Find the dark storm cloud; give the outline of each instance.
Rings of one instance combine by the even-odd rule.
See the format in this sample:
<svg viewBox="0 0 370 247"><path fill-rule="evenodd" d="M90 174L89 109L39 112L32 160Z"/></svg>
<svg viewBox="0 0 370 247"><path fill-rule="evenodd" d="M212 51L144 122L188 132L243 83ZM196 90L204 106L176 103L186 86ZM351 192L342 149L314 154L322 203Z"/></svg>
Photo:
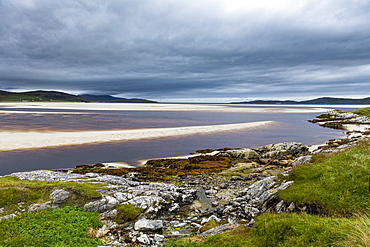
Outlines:
<svg viewBox="0 0 370 247"><path fill-rule="evenodd" d="M67 0L63 1L29 0L0 1L0 88L41 89L50 89L67 91L118 94L154 98L176 98L209 97L282 98L322 96L362 96L370 93L370 25L370 4L366 1L275 1L261 0L258 4L253 1L207 1L91 0Z"/></svg>

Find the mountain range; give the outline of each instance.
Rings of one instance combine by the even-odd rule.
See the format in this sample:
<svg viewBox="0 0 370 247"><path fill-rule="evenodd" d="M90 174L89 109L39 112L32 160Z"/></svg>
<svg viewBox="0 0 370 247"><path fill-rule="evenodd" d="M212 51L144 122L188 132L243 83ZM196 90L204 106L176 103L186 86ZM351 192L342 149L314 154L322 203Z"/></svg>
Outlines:
<svg viewBox="0 0 370 247"><path fill-rule="evenodd" d="M43 91L43 90L24 92L11 92L0 90L0 102L14 102L25 101L23 102L32 101L43 102L47 101L48 102L52 101L63 102L100 102L123 103L155 103L157 102L144 99L133 98L131 99L119 98L108 95L92 95L88 94L82 95L74 95L66 93L55 91Z"/></svg>
<svg viewBox="0 0 370 247"><path fill-rule="evenodd" d="M296 101L288 100L284 101L278 100L258 100L242 102L234 102L231 104L280 104L278 105L285 104L370 104L370 97L361 99L338 98L327 97L321 97L323 98L318 98L310 100L300 101Z"/></svg>

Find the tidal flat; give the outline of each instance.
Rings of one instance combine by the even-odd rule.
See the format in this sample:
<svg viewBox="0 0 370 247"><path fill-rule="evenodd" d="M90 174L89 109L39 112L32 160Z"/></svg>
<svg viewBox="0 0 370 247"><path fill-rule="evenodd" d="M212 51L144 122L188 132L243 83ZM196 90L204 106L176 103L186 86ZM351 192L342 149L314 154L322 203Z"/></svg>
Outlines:
<svg viewBox="0 0 370 247"><path fill-rule="evenodd" d="M188 154L199 149L212 148L216 149L225 147L236 148L240 147L253 148L268 144L289 141L297 141L307 145L322 143L328 139L343 136L342 131L325 128L306 122L321 113L339 106L273 106L239 105L189 104L132 104L102 103L30 103L0 103L0 112L1 129L0 136L0 174L6 174L17 171L44 169L69 168L81 164L110 163L125 163L138 166L140 160ZM353 108L357 106L341 106L345 109Z"/></svg>

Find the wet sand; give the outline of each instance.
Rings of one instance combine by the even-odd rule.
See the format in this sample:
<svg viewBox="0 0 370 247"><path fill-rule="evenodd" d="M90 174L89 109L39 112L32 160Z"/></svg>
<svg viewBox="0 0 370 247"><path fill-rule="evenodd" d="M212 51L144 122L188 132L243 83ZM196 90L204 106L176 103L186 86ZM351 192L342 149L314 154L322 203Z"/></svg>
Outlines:
<svg viewBox="0 0 370 247"><path fill-rule="evenodd" d="M275 123L273 121L261 121L257 122L232 124L195 126L168 128L155 128L145 129L123 130L86 131L62 132L0 132L0 150L5 151L21 149L40 148L62 146L71 145L75 145L116 141L134 140L165 137L189 135L238 130L255 128Z"/></svg>
<svg viewBox="0 0 370 247"><path fill-rule="evenodd" d="M71 110L82 110L87 111L89 110L94 111L98 110L109 111L200 111L223 112L228 112L263 113L307 113L322 112L329 109L322 109L327 106L310 106L288 105L281 106L277 105L271 106L265 106L261 109L261 105L238 105L240 104L229 105L193 104L164 104L142 103L66 103L42 102L38 103L32 102L9 102L5 103L0 103L0 108L25 109ZM45 114L49 113L61 113L59 112L50 112L41 112ZM0 113L10 113L6 111L2 110ZM17 113L14 110L12 113ZM25 113L23 110L21 113Z"/></svg>

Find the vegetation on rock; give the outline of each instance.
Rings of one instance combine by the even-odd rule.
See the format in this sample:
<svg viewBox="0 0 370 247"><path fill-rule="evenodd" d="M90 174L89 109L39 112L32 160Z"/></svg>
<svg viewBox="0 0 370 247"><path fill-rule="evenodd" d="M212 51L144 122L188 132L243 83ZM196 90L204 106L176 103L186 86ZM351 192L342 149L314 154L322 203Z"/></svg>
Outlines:
<svg viewBox="0 0 370 247"><path fill-rule="evenodd" d="M197 175L214 172L219 172L231 167L233 163L232 159L228 157L215 156L209 155L200 155L202 156L191 157L187 159L162 159L150 160L147 162L145 167L127 168L118 168L116 169L104 168L99 164L93 166L83 165L77 166L73 171L74 173L85 174L90 172L121 176L132 172L145 174L146 175L145 179L150 179L156 181L164 181L168 180L170 176Z"/></svg>
<svg viewBox="0 0 370 247"><path fill-rule="evenodd" d="M135 205L129 204L118 204L116 207L117 211L118 209L118 214L115 218L114 221L118 222L119 223L124 223L125 221L129 221L133 220L138 217L143 210L143 209L133 206Z"/></svg>

